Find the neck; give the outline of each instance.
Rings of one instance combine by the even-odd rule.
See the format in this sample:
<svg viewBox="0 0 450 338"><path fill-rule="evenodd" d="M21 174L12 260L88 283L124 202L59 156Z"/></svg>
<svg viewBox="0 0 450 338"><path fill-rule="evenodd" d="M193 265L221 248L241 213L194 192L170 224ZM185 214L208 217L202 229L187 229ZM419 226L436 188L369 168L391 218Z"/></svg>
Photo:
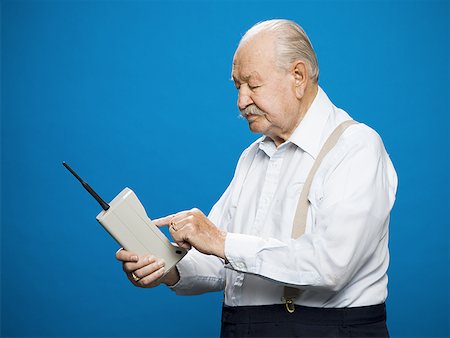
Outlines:
<svg viewBox="0 0 450 338"><path fill-rule="evenodd" d="M297 111L295 122L291 128L282 135L279 135L272 137L269 136L274 142L277 147L285 142L289 138L299 125L303 119L313 102L317 95L318 91L318 84L312 84L306 88L303 96L299 103L299 107Z"/></svg>
<svg viewBox="0 0 450 338"><path fill-rule="evenodd" d="M292 134L294 130L298 127L301 122L312 104L317 95L318 91L318 84L314 84L310 86L309 86L305 89L305 93L300 103L299 109L298 112L298 118L296 122L295 127L292 129L291 134Z"/></svg>

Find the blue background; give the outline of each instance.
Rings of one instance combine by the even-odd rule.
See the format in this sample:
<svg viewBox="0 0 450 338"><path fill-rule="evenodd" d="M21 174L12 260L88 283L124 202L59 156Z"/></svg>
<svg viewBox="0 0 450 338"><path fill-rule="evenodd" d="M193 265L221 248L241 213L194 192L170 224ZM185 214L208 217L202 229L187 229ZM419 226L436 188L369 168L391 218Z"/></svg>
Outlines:
<svg viewBox="0 0 450 338"><path fill-rule="evenodd" d="M229 183L240 153L257 135L250 134L245 121L238 119L235 88L229 78L234 50L242 34L256 22L271 18L290 18L301 24L310 36L318 56L321 71L320 84L336 104L349 112L354 118L375 128L380 133L399 174L399 189L391 220L388 322L392 336L449 336L449 327L449 99L449 2L440 1L290 1L248 2L70 1L1 1L1 336L218 336L222 293L180 298L164 287L151 290L134 289L124 276L114 256L118 246L94 220L100 208L60 164L65 159L108 201L126 186L133 188L153 218L196 206L207 212Z"/></svg>

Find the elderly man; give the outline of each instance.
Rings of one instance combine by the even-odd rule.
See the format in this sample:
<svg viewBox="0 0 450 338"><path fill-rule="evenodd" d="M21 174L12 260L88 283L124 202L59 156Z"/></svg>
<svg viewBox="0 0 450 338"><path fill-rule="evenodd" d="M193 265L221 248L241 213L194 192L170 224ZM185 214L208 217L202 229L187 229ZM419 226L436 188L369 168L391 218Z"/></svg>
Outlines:
<svg viewBox="0 0 450 338"><path fill-rule="evenodd" d="M182 296L224 289L225 303L223 307L221 336L225 337L260 336L322 336L388 336L384 303L387 295L388 241L389 214L394 202L397 184L396 173L378 134L367 126L353 121L346 112L336 107L318 85L318 63L310 41L300 26L289 20L270 20L255 25L243 37L234 56L232 75L238 94L238 106L251 131L264 135L246 149L240 157L232 182L207 217L198 209L183 211L154 221L159 226L169 225L172 237L178 245L192 250L163 278L164 262L153 256L140 257L122 249L116 254L131 282L139 287L154 287L163 282Z"/></svg>

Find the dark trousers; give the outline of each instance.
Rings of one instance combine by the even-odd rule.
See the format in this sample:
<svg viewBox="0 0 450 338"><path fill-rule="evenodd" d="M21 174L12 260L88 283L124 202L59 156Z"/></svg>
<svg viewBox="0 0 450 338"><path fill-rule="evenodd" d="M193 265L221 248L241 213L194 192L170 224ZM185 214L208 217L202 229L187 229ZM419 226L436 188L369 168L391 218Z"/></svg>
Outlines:
<svg viewBox="0 0 450 338"><path fill-rule="evenodd" d="M284 305L246 306L233 307L224 306L222 312L222 318L221 337L341 337L389 337L386 322L386 314L385 304L361 307L345 308L315 308L295 305L295 313L288 313Z"/></svg>

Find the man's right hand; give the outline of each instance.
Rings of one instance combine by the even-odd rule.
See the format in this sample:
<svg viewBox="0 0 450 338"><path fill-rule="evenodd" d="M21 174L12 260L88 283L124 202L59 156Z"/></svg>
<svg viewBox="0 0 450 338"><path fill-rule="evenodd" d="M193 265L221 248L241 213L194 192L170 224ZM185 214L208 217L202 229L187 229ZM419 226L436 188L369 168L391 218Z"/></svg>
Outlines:
<svg viewBox="0 0 450 338"><path fill-rule="evenodd" d="M162 278L165 271L164 267L166 263L161 259L159 259L151 255L142 256L129 252L122 248L117 251L116 256L117 260L122 262L123 269L130 281L136 286L144 288L150 288L155 287L162 283L170 286L176 284L180 277L176 267L171 270Z"/></svg>

